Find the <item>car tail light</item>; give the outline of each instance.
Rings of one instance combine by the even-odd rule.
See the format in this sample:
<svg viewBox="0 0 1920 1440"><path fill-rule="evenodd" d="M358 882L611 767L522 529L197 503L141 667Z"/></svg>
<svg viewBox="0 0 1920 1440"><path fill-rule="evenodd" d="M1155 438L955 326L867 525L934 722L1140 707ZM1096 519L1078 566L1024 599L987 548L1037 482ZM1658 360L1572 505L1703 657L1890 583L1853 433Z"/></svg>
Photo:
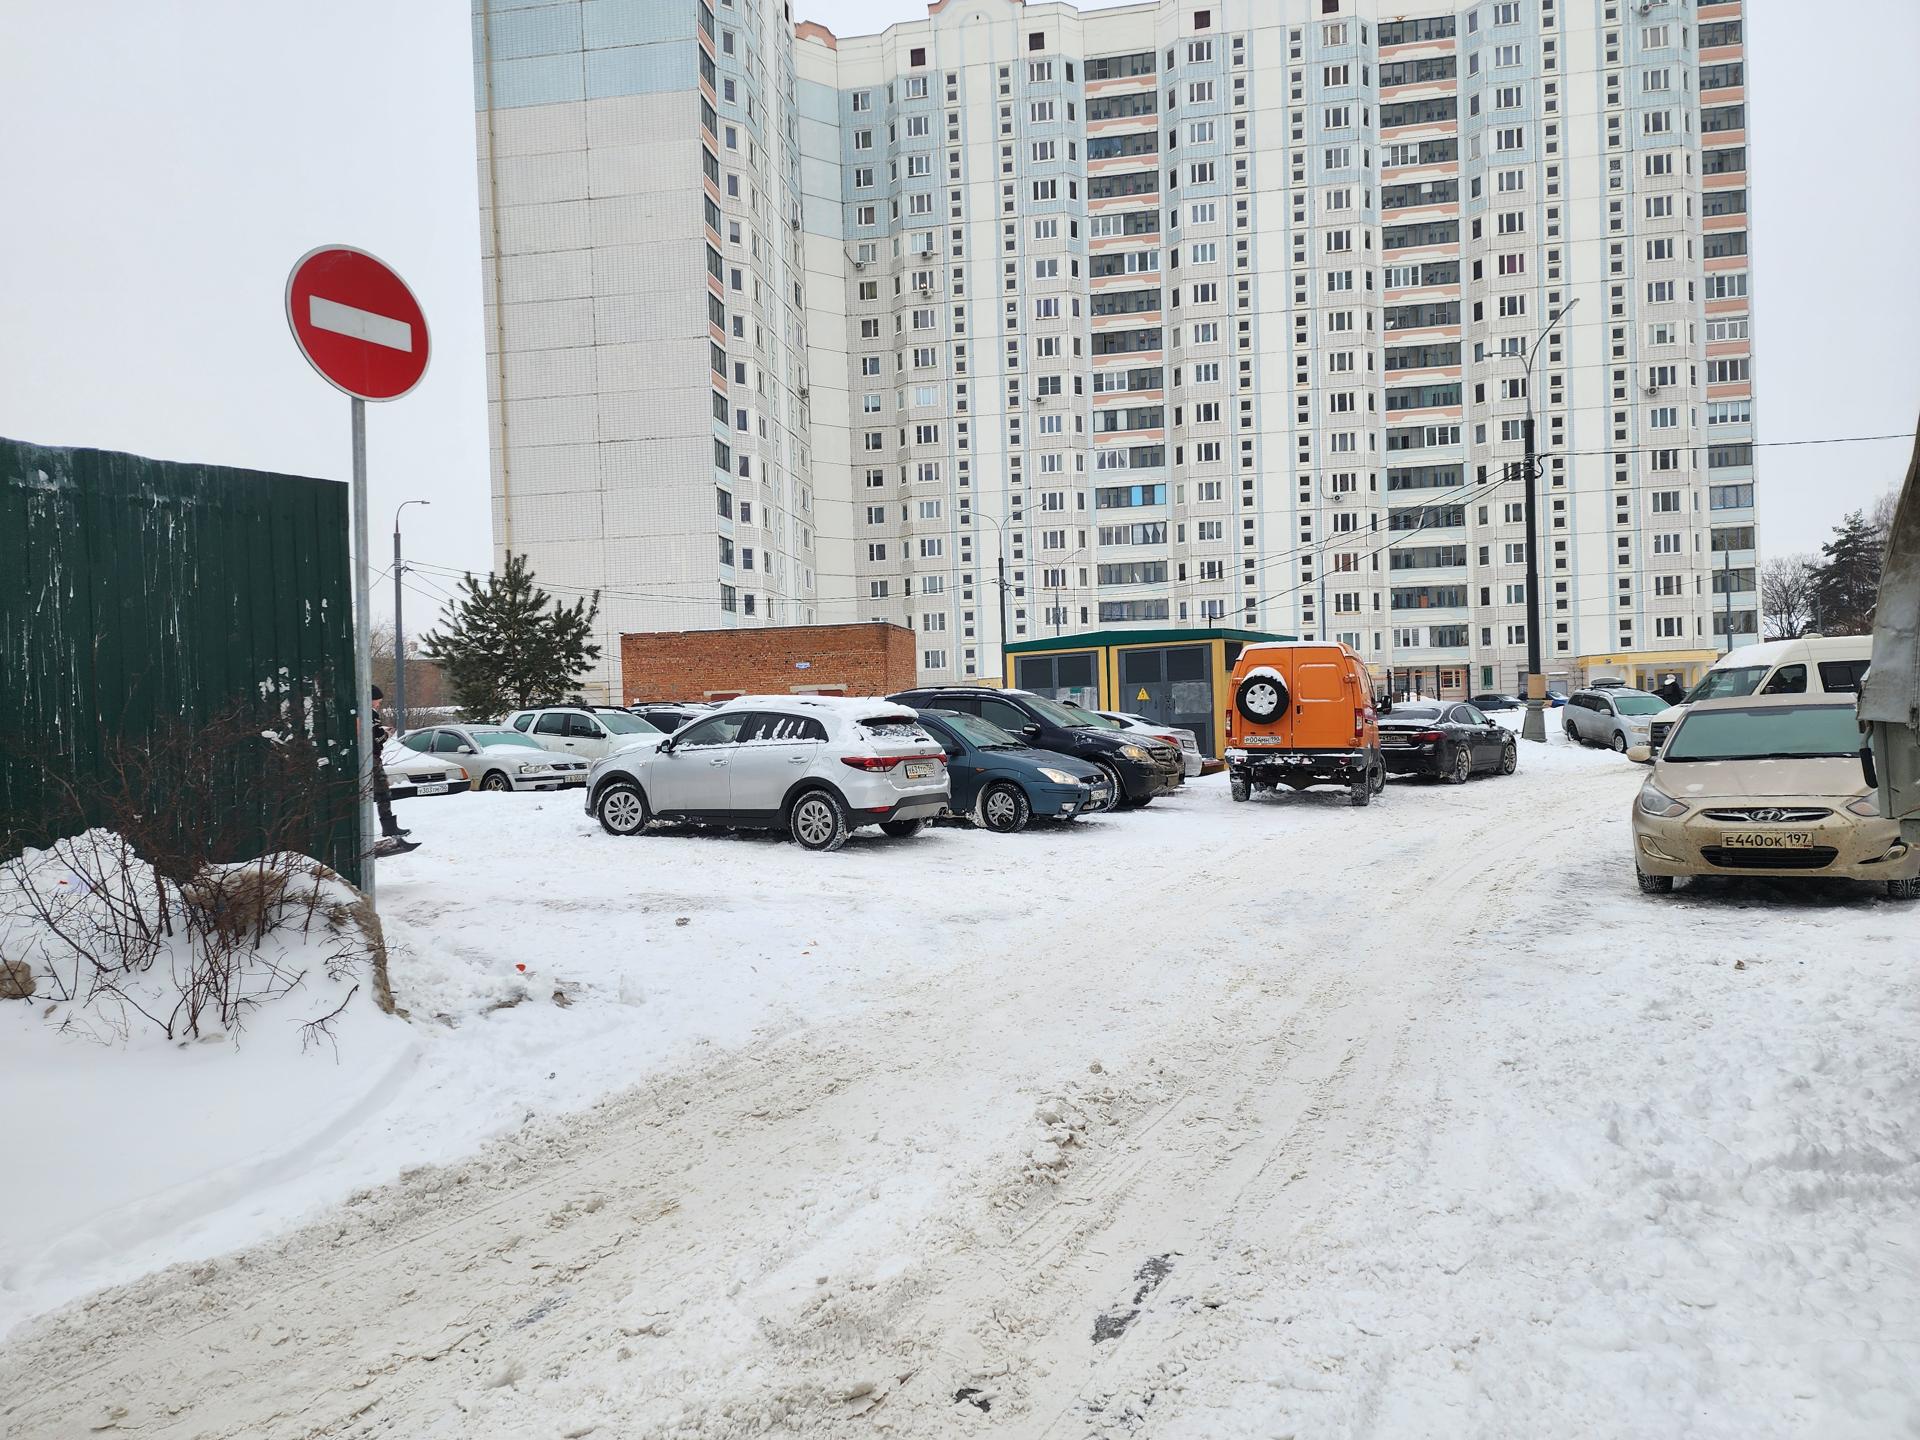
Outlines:
<svg viewBox="0 0 1920 1440"><path fill-rule="evenodd" d="M908 757L900 756L842 756L840 762L849 767L870 772L882 772L892 770L902 763Z"/></svg>
<svg viewBox="0 0 1920 1440"><path fill-rule="evenodd" d="M1162 734L1156 733L1156 738L1178 749L1180 745L1179 737L1172 734Z"/></svg>
<svg viewBox="0 0 1920 1440"><path fill-rule="evenodd" d="M1444 733L1437 730L1429 730L1420 732L1414 737L1416 741L1423 743L1435 743L1445 739Z"/></svg>

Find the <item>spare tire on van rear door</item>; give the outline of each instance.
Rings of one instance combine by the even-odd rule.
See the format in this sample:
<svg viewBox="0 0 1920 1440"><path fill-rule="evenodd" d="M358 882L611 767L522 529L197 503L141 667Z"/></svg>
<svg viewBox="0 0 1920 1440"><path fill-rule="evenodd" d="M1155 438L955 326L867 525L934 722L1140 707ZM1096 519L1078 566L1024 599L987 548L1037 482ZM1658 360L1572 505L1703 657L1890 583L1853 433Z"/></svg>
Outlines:
<svg viewBox="0 0 1920 1440"><path fill-rule="evenodd" d="M1250 671L1237 689L1236 704L1242 716L1250 722L1263 725L1274 722L1282 715L1289 701L1288 689L1284 680L1276 670L1263 666Z"/></svg>

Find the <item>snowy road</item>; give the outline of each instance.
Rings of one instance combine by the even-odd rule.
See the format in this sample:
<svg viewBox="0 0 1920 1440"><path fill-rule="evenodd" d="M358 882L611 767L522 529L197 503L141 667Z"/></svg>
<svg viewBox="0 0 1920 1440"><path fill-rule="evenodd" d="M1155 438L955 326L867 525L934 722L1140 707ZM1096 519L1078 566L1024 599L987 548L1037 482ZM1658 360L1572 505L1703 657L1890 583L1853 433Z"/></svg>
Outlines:
<svg viewBox="0 0 1920 1440"><path fill-rule="evenodd" d="M1913 913L1854 890L1791 896L1731 885L1660 902L1633 893L1625 824L1639 769L1555 744L1514 777L1457 788L1396 784L1378 807L1355 812L1336 794L1235 806L1211 779L1148 811L1005 838L955 828L815 858L773 843L675 835L618 843L590 831L572 803L513 813L529 835L484 834L545 878L526 908L590 936L608 856L653 900L613 962L657 987L641 934L720 896L730 916L680 977L723 992L781 953L814 979L660 1063L639 1083L570 1118L542 1113L472 1157L371 1189L287 1237L112 1289L17 1331L0 1351L0 1423L9 1435L534 1437L885 1433L1041 1436L1902 1435L1920 1421L1920 1015ZM418 945L451 906L396 865L395 905ZM415 811L430 855L452 809ZM556 1023L518 1008L488 1024ZM690 988L654 989L635 1017Z"/></svg>

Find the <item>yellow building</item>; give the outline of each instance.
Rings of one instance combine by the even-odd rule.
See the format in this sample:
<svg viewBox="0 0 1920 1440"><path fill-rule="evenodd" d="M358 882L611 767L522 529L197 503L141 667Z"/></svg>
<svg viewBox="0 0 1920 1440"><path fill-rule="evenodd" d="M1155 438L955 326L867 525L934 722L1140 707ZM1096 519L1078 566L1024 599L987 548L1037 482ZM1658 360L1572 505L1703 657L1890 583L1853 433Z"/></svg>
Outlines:
<svg viewBox="0 0 1920 1440"><path fill-rule="evenodd" d="M1243 648L1250 643L1288 640L1295 637L1241 629L1198 628L1095 632L1018 642L1007 646L1015 687L1081 704L1088 709L1134 713L1158 723L1193 729L1204 755L1219 756L1227 710L1233 699L1228 677Z"/></svg>

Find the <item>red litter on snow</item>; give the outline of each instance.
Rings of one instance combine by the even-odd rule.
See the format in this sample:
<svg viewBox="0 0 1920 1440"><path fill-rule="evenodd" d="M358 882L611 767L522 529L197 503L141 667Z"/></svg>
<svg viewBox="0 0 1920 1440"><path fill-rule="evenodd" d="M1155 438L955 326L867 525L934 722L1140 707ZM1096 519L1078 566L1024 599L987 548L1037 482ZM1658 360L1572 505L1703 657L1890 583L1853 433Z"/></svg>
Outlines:
<svg viewBox="0 0 1920 1440"><path fill-rule="evenodd" d="M524 963L519 963L517 962L515 966L517 972L524 973L527 971L527 965Z"/></svg>

